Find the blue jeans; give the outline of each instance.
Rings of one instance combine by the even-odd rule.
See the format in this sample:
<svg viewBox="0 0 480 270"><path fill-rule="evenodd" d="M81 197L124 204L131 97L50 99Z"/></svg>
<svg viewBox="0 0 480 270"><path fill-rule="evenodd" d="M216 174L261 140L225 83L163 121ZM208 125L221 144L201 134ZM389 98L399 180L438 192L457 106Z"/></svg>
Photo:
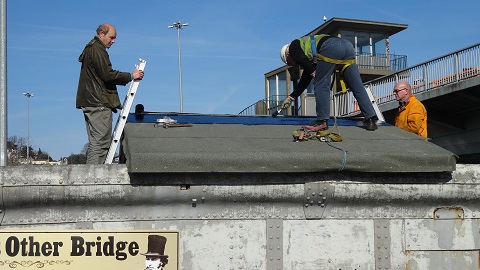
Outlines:
<svg viewBox="0 0 480 270"><path fill-rule="evenodd" d="M331 76L336 68L337 65L319 60L317 60L316 71L314 83L314 88L316 104L316 112L318 120L325 120L330 118L330 90L332 77ZM352 92L359 105L361 111L366 119L376 115L372 104L364 87L356 64L351 64L344 72L344 77L348 87ZM326 57L338 60L344 60L355 59L355 53L354 48L351 42L347 40L335 37L326 40L318 49L318 53Z"/></svg>

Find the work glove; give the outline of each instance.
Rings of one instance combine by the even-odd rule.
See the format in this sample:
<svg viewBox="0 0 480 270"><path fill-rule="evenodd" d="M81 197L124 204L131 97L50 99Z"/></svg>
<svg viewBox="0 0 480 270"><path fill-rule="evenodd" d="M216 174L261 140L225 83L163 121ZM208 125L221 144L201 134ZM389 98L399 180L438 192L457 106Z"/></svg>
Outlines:
<svg viewBox="0 0 480 270"><path fill-rule="evenodd" d="M290 97L287 97L282 103L282 108L285 109L289 108L291 106L292 100L291 101Z"/></svg>

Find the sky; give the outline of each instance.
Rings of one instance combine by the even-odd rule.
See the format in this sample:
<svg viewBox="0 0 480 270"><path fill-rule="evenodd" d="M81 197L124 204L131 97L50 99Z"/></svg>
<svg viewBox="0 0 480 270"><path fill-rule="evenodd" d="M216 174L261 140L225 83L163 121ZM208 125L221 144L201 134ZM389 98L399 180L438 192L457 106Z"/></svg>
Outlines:
<svg viewBox="0 0 480 270"><path fill-rule="evenodd" d="M115 0L41 0L1 0L7 2L7 136L27 137L27 126L31 147L49 153L54 160L74 154L79 154L88 140L82 112L74 107L80 67L78 58L84 47L94 36L96 28L103 23L112 23L117 29L117 41L108 51L114 69L129 72L133 71L140 58L146 59L145 76L139 85L132 108L140 102L149 112L180 112L177 30L167 28L175 22L189 23L180 33L183 113L236 114L257 101L265 98L264 74L283 65L278 54L282 46L320 26L325 15L329 19L333 17L403 24L407 24L408 28L390 37L390 53L408 56L408 66L412 66L475 44L480 42L479 0L437 1L332 0L328 1L242 0L192 0L174 1L152 0L133 1ZM122 103L129 85L117 87ZM25 92L34 93L30 99L24 96ZM119 113L113 115L114 126Z"/></svg>

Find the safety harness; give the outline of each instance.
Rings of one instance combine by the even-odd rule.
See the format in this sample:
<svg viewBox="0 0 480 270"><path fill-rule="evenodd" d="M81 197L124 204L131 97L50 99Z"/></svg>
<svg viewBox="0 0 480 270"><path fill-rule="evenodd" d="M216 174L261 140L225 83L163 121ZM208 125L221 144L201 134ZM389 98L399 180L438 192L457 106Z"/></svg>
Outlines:
<svg viewBox="0 0 480 270"><path fill-rule="evenodd" d="M317 139L322 142L326 142L329 146L342 151L343 155L342 164L338 171L342 171L346 166L347 152L346 150L336 145L332 144L332 142L339 142L344 141L342 137L339 133L335 133L324 130L316 130L315 127L309 126L302 126L302 128L293 131L293 142L300 142ZM334 127L338 130L338 127L336 123L336 117L335 119Z"/></svg>
<svg viewBox="0 0 480 270"><path fill-rule="evenodd" d="M308 130L305 126L301 128L303 129L298 129L293 131L293 134L294 142L309 141L307 140L317 139L322 142L339 142L343 141L342 136L336 133L332 133L324 130L318 131L312 130Z"/></svg>
<svg viewBox="0 0 480 270"><path fill-rule="evenodd" d="M317 59L333 64L337 65L337 69L339 70L340 77L339 79L342 91L342 92L346 92L346 86L343 75L345 70L351 65L355 63L355 59L341 60L334 59L321 55L317 53L315 37L314 36L310 36L311 48L313 55L313 60L315 64Z"/></svg>

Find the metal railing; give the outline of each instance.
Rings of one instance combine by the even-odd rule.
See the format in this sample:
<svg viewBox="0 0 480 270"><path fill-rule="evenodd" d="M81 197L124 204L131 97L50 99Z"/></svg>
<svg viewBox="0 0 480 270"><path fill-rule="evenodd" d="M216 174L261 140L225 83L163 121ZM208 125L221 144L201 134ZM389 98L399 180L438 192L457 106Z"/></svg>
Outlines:
<svg viewBox="0 0 480 270"><path fill-rule="evenodd" d="M431 91L443 86L460 82L480 75L480 43L468 47L454 52L394 73L390 75L384 76L363 84L372 91L378 105L394 101L393 88L398 81L406 81L410 83L414 94ZM358 104L354 98L352 93L349 91L345 93L337 93L333 95L333 101L334 115L339 116L344 116L353 115L359 112Z"/></svg>
<svg viewBox="0 0 480 270"><path fill-rule="evenodd" d="M403 55L385 54L371 54L367 53L361 54L357 53L356 58L356 62L359 68L365 69L384 70L394 70L392 71L402 70L407 67L407 56Z"/></svg>
<svg viewBox="0 0 480 270"><path fill-rule="evenodd" d="M260 100L249 106L240 112L239 115L270 115L274 113L276 111L280 109L281 105L281 104L287 97L287 95L273 95L266 99ZM284 111L280 113L284 115L287 113Z"/></svg>

